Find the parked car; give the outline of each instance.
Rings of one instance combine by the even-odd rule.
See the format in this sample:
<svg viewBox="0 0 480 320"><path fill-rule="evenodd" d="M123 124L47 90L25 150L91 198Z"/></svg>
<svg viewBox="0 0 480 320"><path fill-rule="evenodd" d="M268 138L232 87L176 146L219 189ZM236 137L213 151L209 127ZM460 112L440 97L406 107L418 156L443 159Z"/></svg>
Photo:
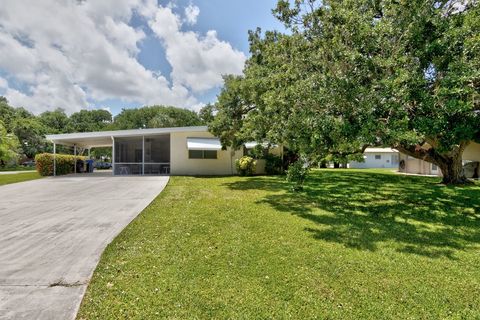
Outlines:
<svg viewBox="0 0 480 320"><path fill-rule="evenodd" d="M34 164L36 164L34 160L27 160L29 161L22 162L21 165L27 167L32 167L36 165Z"/></svg>
<svg viewBox="0 0 480 320"><path fill-rule="evenodd" d="M95 161L94 167L97 169L110 169L112 168L112 164L110 162L98 161L96 163Z"/></svg>

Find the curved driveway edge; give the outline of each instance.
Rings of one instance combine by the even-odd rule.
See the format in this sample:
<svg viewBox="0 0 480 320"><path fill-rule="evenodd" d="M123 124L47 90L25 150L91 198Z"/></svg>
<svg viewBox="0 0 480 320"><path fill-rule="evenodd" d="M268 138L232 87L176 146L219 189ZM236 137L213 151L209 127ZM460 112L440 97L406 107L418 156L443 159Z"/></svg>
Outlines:
<svg viewBox="0 0 480 320"><path fill-rule="evenodd" d="M133 176L115 177L99 174L49 178L0 186L0 319L74 319L89 281L104 249L165 187L169 178L162 176Z"/></svg>

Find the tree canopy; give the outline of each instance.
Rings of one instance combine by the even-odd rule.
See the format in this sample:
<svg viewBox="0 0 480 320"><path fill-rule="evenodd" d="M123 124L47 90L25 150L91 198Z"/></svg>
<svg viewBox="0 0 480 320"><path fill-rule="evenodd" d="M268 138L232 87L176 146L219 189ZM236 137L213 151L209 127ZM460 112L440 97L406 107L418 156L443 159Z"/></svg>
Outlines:
<svg viewBox="0 0 480 320"><path fill-rule="evenodd" d="M409 155L438 165L442 171L445 183L464 183L465 179L462 170L462 152L468 144L480 136L480 11L478 2L471 1L459 6L459 1L416 0L412 1L330 0L297 0L292 2L280 0L273 12L289 31L287 35L274 31L263 34L258 30L250 33L250 45L251 57L247 62L243 76L226 76L224 87L215 106L216 117L209 125L212 132L220 136L224 144L236 146L247 139L264 140L287 144L302 153L312 156L331 154L342 156L361 152L368 146L391 146Z"/></svg>
<svg viewBox="0 0 480 320"><path fill-rule="evenodd" d="M0 121L0 159L2 166L10 161L15 160L18 156L19 143L17 138L13 133L8 133L2 121Z"/></svg>
<svg viewBox="0 0 480 320"><path fill-rule="evenodd" d="M157 105L153 106L147 106L135 109L123 109L114 119L114 127L117 129L129 129L152 128L172 127L193 126L200 125L203 123L199 116L196 112L190 110L168 106L160 106Z"/></svg>

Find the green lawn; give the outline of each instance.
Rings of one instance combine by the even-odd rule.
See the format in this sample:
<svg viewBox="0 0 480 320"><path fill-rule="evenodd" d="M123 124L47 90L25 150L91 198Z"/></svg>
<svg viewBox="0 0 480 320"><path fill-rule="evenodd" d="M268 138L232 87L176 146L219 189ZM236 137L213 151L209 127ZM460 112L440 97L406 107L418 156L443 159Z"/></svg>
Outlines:
<svg viewBox="0 0 480 320"><path fill-rule="evenodd" d="M35 171L35 167L27 166L15 166L13 167L0 167L0 172L17 171Z"/></svg>
<svg viewBox="0 0 480 320"><path fill-rule="evenodd" d="M0 186L3 185L19 182L42 178L36 171L34 172L26 172L11 174L0 174Z"/></svg>
<svg viewBox="0 0 480 320"><path fill-rule="evenodd" d="M90 284L78 315L78 319L151 319L158 318L181 319L312 319L467 319L480 318L480 186L448 187L437 184L438 178L408 177L383 171L363 170L323 170L314 172L302 193L292 194L282 177L230 177L214 178L172 177L164 192L108 246Z"/></svg>

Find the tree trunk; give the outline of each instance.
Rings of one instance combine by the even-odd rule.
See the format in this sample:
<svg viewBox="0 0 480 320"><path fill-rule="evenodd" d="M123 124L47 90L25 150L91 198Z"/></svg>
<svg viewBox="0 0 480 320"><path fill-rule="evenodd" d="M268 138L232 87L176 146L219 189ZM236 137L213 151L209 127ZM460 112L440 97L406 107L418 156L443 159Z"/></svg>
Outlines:
<svg viewBox="0 0 480 320"><path fill-rule="evenodd" d="M442 183L447 184L467 184L468 180L465 175L463 168L462 159L461 155L457 156L451 157L437 161L438 165L442 172L443 177L442 179Z"/></svg>
<svg viewBox="0 0 480 320"><path fill-rule="evenodd" d="M334 162L334 168L340 168L340 163L338 162Z"/></svg>
<svg viewBox="0 0 480 320"><path fill-rule="evenodd" d="M442 183L450 185L461 184L465 184L469 182L465 175L463 168L462 159L463 151L469 143L468 141L463 141L458 146L446 153L440 153L434 148L425 149L420 146L393 146L399 151L405 154L434 164L438 166L443 174Z"/></svg>

